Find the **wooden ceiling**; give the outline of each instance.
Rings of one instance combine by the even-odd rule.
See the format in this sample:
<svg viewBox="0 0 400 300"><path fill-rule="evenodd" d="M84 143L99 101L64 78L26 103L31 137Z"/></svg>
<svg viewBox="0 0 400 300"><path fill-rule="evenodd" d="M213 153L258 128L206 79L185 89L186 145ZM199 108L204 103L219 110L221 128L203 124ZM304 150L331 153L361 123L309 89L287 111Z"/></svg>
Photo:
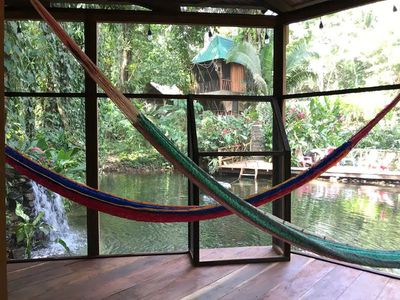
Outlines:
<svg viewBox="0 0 400 300"><path fill-rule="evenodd" d="M161 13L171 13L182 14L182 7L213 8L232 8L244 10L249 9L255 11L259 11L259 15L263 15L267 11L272 11L276 13L278 19L280 18L285 23L290 23L312 18L363 5L383 0L167 0L156 1L146 0L42 0L42 3L48 6L61 3L70 4L76 3L99 4L118 4L137 5L154 12ZM29 0L5 0L5 5L6 9L32 9Z"/></svg>

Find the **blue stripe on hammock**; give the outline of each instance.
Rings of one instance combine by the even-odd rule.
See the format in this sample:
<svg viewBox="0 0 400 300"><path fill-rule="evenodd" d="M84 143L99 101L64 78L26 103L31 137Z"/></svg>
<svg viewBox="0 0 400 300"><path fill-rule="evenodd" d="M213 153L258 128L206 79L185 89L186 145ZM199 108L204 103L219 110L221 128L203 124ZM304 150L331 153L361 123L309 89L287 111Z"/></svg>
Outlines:
<svg viewBox="0 0 400 300"><path fill-rule="evenodd" d="M211 213L218 213L226 210L226 208L222 206L216 206L200 209L202 207L186 208L186 211L181 211L185 207L161 206L156 204L144 203L132 201L99 191L90 188L68 179L49 170L32 161L19 153L7 145L5 149L6 154L21 164L32 170L40 176L46 177L70 190L72 190L84 195L112 204L138 209L154 209L161 214L167 214L171 213L179 215L205 215ZM246 199L247 202L253 204L264 199L264 198L273 196L274 194L279 193L302 181L307 179L307 177L313 175L328 164L335 158L343 153L351 144L350 142L346 142L329 154L329 159L327 157L315 165L291 180L287 181L276 187L262 193Z"/></svg>

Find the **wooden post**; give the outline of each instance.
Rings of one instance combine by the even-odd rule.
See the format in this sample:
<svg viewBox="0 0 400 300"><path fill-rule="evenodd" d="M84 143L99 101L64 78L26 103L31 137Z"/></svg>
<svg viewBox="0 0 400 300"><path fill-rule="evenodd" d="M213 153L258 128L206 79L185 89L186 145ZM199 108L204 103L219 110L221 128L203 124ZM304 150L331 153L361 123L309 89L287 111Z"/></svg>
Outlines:
<svg viewBox="0 0 400 300"><path fill-rule="evenodd" d="M188 156L197 164L199 164L199 156L197 136L196 130L195 117L194 104L192 96L189 96L187 100L187 125L188 147ZM188 231L189 235L188 239L189 243L189 249L191 256L191 261L193 265L198 266L200 259L200 247L199 243L200 235L200 227L199 222L190 222L188 225ZM188 189L189 205L199 205L199 188L188 179Z"/></svg>
<svg viewBox="0 0 400 300"><path fill-rule="evenodd" d="M5 164L4 157L5 135L5 109L4 86L4 69L2 66L0 69L0 145L1 149L0 154L0 299L7 299L7 268L6 245L6 217L5 194ZM0 0L0 60L3 65L4 59L4 1Z"/></svg>
<svg viewBox="0 0 400 300"><path fill-rule="evenodd" d="M283 96L286 92L286 47L288 39L288 26L284 25L275 26L274 33L274 58L273 95L277 102L279 110L281 114L281 120L278 120L279 116L274 115L273 134L273 151L283 150L282 139L278 125L279 121L284 120L285 113L285 109ZM272 181L273 185L277 185L290 177L290 150L282 156L273 156L273 176ZM272 210L274 215L275 215L290 222L290 194L274 202ZM274 248L283 253L286 257L290 257L290 245L281 241L277 238L273 238L273 244Z"/></svg>
<svg viewBox="0 0 400 300"><path fill-rule="evenodd" d="M91 79L89 75L85 74L85 125L86 147L86 179L87 185L93 188L98 188L98 112L97 89L96 83ZM95 257L99 255L99 218L97 210L87 209L87 242L88 256ZM85 34L85 52L95 63L97 60L97 24L95 20L89 19L84 22Z"/></svg>

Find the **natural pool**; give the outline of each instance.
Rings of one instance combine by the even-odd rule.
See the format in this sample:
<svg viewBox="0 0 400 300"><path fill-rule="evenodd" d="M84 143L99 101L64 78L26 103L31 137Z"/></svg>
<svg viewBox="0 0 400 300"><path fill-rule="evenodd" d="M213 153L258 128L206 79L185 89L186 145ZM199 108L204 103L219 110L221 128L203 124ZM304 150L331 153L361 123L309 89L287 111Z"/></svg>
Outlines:
<svg viewBox="0 0 400 300"><path fill-rule="evenodd" d="M400 224L399 207L400 195L397 187L348 184L315 180L292 193L292 222L310 231L342 242L370 248L400 249ZM115 254L141 252L187 251L188 224L163 224L136 222L100 214L101 254ZM106 175L101 178L101 190L129 198L168 204L187 204L187 180L181 174L152 174ZM268 245L272 242L269 236L234 216L230 216L219 219L201 222L201 247L206 248ZM246 178L239 181L234 177L218 177L217 179L229 186L234 193L243 196L258 192L270 186L270 181L266 179L255 181L251 178ZM70 229L77 232L85 232L85 216L76 212L69 216ZM83 245L74 248L76 253L84 254L87 247ZM208 204L214 200L203 196L201 201ZM271 206L267 205L262 209L269 210Z"/></svg>

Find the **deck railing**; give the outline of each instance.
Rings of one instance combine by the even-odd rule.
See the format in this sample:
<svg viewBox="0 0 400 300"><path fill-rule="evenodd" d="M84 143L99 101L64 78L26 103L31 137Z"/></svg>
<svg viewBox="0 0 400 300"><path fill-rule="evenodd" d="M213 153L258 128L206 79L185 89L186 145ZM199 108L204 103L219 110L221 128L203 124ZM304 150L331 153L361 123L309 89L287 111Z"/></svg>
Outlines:
<svg viewBox="0 0 400 300"><path fill-rule="evenodd" d="M379 149L369 149L355 148L344 158L340 161L339 166L347 166L364 168L380 170L385 171L389 171L400 170L400 151ZM304 155L304 161L310 164L314 163L329 153L330 148L326 148L324 149L314 149L310 151Z"/></svg>
<svg viewBox="0 0 400 300"><path fill-rule="evenodd" d="M226 79L222 79L221 83L222 82L221 90L231 91L232 90L231 87L231 80Z"/></svg>
<svg viewBox="0 0 400 300"><path fill-rule="evenodd" d="M219 80L206 81L202 82L198 82L197 93L208 93L216 91L224 90L225 91L231 91L231 80L227 79L221 79L221 84Z"/></svg>
<svg viewBox="0 0 400 300"><path fill-rule="evenodd" d="M250 149L251 142L244 144L238 144L230 146L218 148L218 152L232 152L249 151ZM229 164L235 162L242 161L244 157L238 156L219 156L218 159L218 165L220 166L225 164Z"/></svg>

